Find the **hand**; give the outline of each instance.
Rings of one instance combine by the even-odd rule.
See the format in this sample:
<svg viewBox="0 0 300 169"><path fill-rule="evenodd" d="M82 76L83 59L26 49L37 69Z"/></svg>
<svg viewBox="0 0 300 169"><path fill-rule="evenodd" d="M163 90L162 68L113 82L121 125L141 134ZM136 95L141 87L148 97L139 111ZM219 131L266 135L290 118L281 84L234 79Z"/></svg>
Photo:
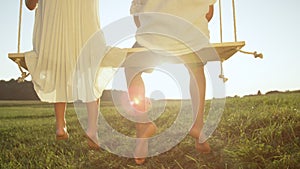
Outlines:
<svg viewBox="0 0 300 169"><path fill-rule="evenodd" d="M26 7L30 10L34 10L36 8L38 1L39 0L25 0Z"/></svg>

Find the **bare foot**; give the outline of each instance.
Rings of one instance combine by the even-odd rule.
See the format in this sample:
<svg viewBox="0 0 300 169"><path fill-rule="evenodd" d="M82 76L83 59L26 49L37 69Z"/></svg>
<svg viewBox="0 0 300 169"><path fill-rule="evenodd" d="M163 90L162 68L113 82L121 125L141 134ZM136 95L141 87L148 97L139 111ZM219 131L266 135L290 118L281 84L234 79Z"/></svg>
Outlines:
<svg viewBox="0 0 300 169"><path fill-rule="evenodd" d="M210 145L206 142L208 141L202 142L204 143L199 143L199 140L197 139L195 139L195 147L198 152L206 154L210 153L211 151Z"/></svg>
<svg viewBox="0 0 300 169"><path fill-rule="evenodd" d="M137 139L135 151L134 155L136 164L138 164L140 165L144 163L148 153L148 138L154 135L157 129L156 125L152 122L148 122L150 123L137 123L137 137L140 139Z"/></svg>
<svg viewBox="0 0 300 169"><path fill-rule="evenodd" d="M64 128L58 129L56 131L56 140L67 140L69 137L69 133L68 135L67 129L65 126Z"/></svg>
<svg viewBox="0 0 300 169"><path fill-rule="evenodd" d="M211 150L210 145L206 142L208 141L202 142L204 143L199 143L200 129L200 127L197 127L193 126L190 131L189 133L194 139L195 137L195 147L197 151L201 153L205 153L206 154L211 152Z"/></svg>
<svg viewBox="0 0 300 169"><path fill-rule="evenodd" d="M148 153L148 139L146 138L138 138L136 142L136 146L134 156L136 164L140 165L144 163Z"/></svg>
<svg viewBox="0 0 300 169"><path fill-rule="evenodd" d="M86 135L86 136L88 143L89 148L93 150L99 150L100 148L98 141L98 136L97 132L96 134L91 134L87 132Z"/></svg>

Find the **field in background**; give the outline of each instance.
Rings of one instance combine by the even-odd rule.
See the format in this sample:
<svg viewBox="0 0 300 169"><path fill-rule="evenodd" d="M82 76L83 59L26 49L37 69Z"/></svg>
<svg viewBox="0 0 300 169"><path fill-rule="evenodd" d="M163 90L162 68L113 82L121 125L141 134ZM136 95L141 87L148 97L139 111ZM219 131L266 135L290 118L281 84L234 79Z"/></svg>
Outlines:
<svg viewBox="0 0 300 169"><path fill-rule="evenodd" d="M194 148L194 143L192 138L188 136L178 145L169 151L158 156L148 158L145 164L141 166L137 166L132 158L119 157L104 150L96 151L88 149L86 140L83 136L84 132L78 121L73 105L69 103L66 117L70 136L68 141L55 142L55 121L52 105L33 101L0 101L0 168L117 168L124 168L175 169L185 168L189 169L206 168L300 168L300 93L276 94L238 98L227 98L226 105L220 124L209 141L213 150L211 154L206 155L197 153ZM101 106L101 111L105 117L115 129L128 135L134 135L134 123L124 119L118 114L110 102L103 102ZM160 132L169 127L176 117L176 111L179 107L178 102L173 101L167 104L166 110L160 118L155 121L158 127ZM206 106L209 107L209 100Z"/></svg>

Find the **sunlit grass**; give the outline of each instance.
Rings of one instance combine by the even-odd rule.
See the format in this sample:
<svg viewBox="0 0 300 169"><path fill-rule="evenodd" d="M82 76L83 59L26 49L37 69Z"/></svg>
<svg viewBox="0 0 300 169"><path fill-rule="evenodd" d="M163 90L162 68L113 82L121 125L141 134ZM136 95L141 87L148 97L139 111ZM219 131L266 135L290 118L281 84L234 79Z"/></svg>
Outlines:
<svg viewBox="0 0 300 169"><path fill-rule="evenodd" d="M43 103L30 101L24 102L17 101L11 102L0 101L0 168L133 168L173 169L188 168L194 169L199 168L300 168L300 103L299 105L300 95L296 93L291 94L276 94L264 96L257 96L241 98L230 98L226 100L226 106L220 124L209 141L213 150L210 155L199 154L194 148L194 140L188 136L178 145L169 151L158 156L148 158L146 162L143 166L137 166L133 159L118 156L110 153L104 150L96 151L88 149L86 140L83 136L84 132L79 123L74 109L71 103L68 106L67 114L68 130L71 136L68 141L55 142L55 119L52 105ZM120 132L133 136L134 134L134 124L117 113L111 102L102 102L101 111L111 126ZM158 127L158 131L162 132L171 125L176 117L176 110L178 110L178 106L175 102L168 104L165 113L155 121Z"/></svg>

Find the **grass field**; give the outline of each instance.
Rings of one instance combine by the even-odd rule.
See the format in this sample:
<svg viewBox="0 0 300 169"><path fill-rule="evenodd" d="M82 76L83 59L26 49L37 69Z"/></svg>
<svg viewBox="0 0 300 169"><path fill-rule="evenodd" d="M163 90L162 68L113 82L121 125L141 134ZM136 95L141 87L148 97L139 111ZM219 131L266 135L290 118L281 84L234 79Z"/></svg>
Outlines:
<svg viewBox="0 0 300 169"><path fill-rule="evenodd" d="M30 101L0 101L0 168L6 169L13 168L117 168L126 168L133 169L137 168L160 169L179 169L184 168L188 169L205 168L278 168L300 168L300 93L286 93L284 94L272 94L264 96L257 96L238 98L227 98L226 105L220 124L209 141L213 150L211 154L206 155L197 153L194 147L194 143L192 138L188 136L178 145L169 151L158 156L148 158L145 164L141 166L137 166L133 159L118 156L110 153L104 150L96 151L88 149L86 140L83 136L84 132L79 123L73 106L70 104L67 113L68 130L71 138L67 141L55 141L55 123L53 109L53 105ZM111 103L102 103L101 111L106 117L112 121L111 125L119 131L134 134L134 124L128 121L121 120L122 117L114 113L115 110ZM167 105L166 112L156 121L159 131L164 131L176 116L173 112L176 108L176 102Z"/></svg>

